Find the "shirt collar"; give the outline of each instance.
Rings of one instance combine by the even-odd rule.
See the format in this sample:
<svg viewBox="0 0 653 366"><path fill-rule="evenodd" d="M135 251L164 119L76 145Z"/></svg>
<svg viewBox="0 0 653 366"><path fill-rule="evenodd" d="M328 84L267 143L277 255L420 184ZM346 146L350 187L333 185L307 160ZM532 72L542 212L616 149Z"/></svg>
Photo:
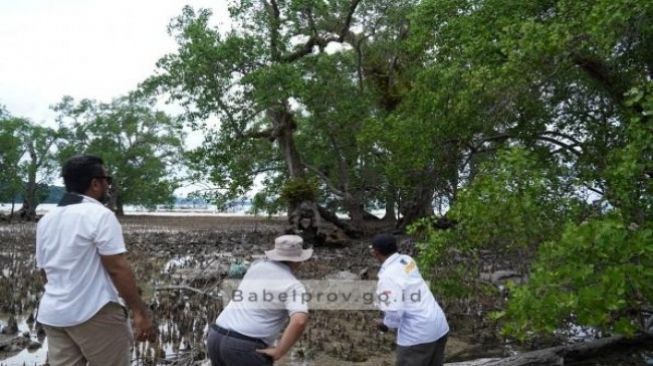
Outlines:
<svg viewBox="0 0 653 366"><path fill-rule="evenodd" d="M391 263L398 259L400 255L399 254L397 251L396 253L394 253L390 256L383 262L381 266L381 270L383 270L388 267Z"/></svg>
<svg viewBox="0 0 653 366"><path fill-rule="evenodd" d="M84 195L82 194L78 194L84 198L84 200L90 203L94 203L105 206L101 203L101 202L89 196Z"/></svg>
<svg viewBox="0 0 653 366"><path fill-rule="evenodd" d="M289 272L292 273L292 270L289 264L286 263L281 261L276 261L270 260L266 258L266 262L267 261L274 264L280 268Z"/></svg>

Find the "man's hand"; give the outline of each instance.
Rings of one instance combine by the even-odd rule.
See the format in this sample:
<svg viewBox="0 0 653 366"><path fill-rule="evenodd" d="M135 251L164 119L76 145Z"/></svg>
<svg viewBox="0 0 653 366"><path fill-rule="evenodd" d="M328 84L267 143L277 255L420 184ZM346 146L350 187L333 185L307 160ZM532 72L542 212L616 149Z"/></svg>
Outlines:
<svg viewBox="0 0 653 366"><path fill-rule="evenodd" d="M376 326L378 330L385 333L385 332L389 331L389 328L384 324L383 320L377 319L376 322Z"/></svg>
<svg viewBox="0 0 653 366"><path fill-rule="evenodd" d="M110 277L120 296L125 300L133 315L133 322L135 340L142 341L148 340L153 341L156 339L157 329L147 308L140 297L136 284L133 272L124 254L116 254L118 255L101 256L101 260L103 265Z"/></svg>
<svg viewBox="0 0 653 366"><path fill-rule="evenodd" d="M141 341L147 341L154 342L157 337L157 329L155 324L150 316L147 312L143 311L138 311L133 313L133 322L134 336L136 340Z"/></svg>
<svg viewBox="0 0 653 366"><path fill-rule="evenodd" d="M268 356L274 361L276 361L282 357L282 356L277 350L277 348L273 347L268 347L270 348L261 349L257 349L256 352L267 355Z"/></svg>
<svg viewBox="0 0 653 366"><path fill-rule="evenodd" d="M276 346L262 349L255 350L259 353L265 354L272 358L275 361L284 356L300 337L307 326L309 317L307 313L297 312L292 315L288 324Z"/></svg>

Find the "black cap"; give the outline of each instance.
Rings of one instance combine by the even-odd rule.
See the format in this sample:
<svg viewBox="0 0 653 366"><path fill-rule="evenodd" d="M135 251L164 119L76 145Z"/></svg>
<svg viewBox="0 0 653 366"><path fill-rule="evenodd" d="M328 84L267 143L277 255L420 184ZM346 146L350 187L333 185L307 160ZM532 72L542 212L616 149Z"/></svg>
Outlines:
<svg viewBox="0 0 653 366"><path fill-rule="evenodd" d="M397 242L395 237L389 234L377 234L372 240L372 248L378 251L381 255L387 256L397 252Z"/></svg>

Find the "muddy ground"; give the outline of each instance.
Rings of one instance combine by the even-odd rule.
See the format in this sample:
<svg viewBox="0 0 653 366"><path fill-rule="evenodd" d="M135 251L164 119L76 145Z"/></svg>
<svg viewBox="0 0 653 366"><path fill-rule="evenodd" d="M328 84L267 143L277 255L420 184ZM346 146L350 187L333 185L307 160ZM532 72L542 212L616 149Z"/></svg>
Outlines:
<svg viewBox="0 0 653 366"><path fill-rule="evenodd" d="M278 218L266 219L247 217L175 217L129 216L121 220L132 264L144 298L154 313L160 330L159 340L155 343L140 344L133 353L133 365L191 365L205 363L203 339L208 324L214 321L223 306L218 296L220 283L229 273L233 262L250 262L262 256L264 250L271 248L274 237L283 231L286 221ZM40 365L46 362L47 342L33 318L42 287L42 281L34 266L34 224L0 225L0 325L6 334L0 334L0 365ZM339 365L394 365L394 335L377 332L373 322L380 314L375 311L312 311L309 327L297 345L277 364L316 366ZM487 357L504 357L517 351L498 336L496 329L472 316L452 312L449 316L451 331L446 351L448 362ZM302 265L298 275L299 279L322 279L336 272L345 271L375 280L378 265L369 254L368 243L362 239L340 248L315 248L314 258ZM403 240L404 251L412 251L411 241ZM18 333L10 331L12 319L16 321Z"/></svg>
<svg viewBox="0 0 653 366"><path fill-rule="evenodd" d="M129 216L121 220L131 262L145 299L155 315L160 328L159 342L152 344L141 344L134 354L134 364L191 364L205 359L203 339L207 324L214 321L222 307L221 301L217 298L219 282L228 274L231 263L239 261L250 262L259 258L283 229L286 221L279 219L216 217L175 217ZM373 324L379 314L375 311L313 311L308 329L291 354L281 361L281 365L326 365L341 364L374 365L393 364L394 335L377 332ZM0 335L0 343L12 340L13 344L5 347L0 355L0 363L16 361L16 355L28 347L32 347L32 353L45 352L45 340L32 320L42 288L42 281L34 266L34 224L20 224L0 227L0 263L3 269L0 279L0 322L5 329L11 316L22 324L20 335ZM370 279L374 279L378 266L370 256L367 242L358 241L341 248L316 248L314 258L301 267L298 276L304 279L322 279L335 272L346 271L356 274L366 271ZM452 355L459 355L469 349L476 349L463 338L454 336L450 339L447 351ZM178 289L173 286L184 286L192 289ZM27 338L21 334L30 331Z"/></svg>

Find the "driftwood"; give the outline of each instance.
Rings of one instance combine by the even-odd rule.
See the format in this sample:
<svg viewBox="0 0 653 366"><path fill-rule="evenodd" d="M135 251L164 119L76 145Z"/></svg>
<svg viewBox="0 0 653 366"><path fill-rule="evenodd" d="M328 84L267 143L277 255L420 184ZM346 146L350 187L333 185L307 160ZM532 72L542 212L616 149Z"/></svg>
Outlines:
<svg viewBox="0 0 653 366"><path fill-rule="evenodd" d="M497 359L481 359L463 362L447 363L446 366L527 366L564 365L569 362L578 361L594 357L603 353L613 352L623 348L634 347L649 344L653 339L653 335L643 335L633 338L627 338L619 336L605 338L593 341L570 345L553 347L521 354L507 358Z"/></svg>

